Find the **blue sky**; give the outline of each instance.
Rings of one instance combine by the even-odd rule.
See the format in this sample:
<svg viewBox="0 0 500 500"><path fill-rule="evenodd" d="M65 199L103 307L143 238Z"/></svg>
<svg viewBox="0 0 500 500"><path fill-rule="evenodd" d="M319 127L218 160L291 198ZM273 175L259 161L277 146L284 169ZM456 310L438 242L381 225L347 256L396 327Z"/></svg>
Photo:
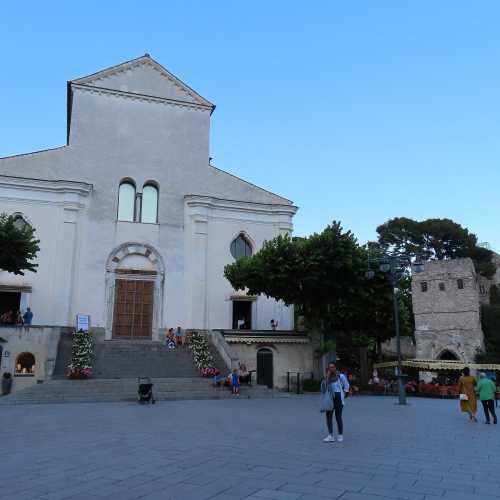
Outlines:
<svg viewBox="0 0 500 500"><path fill-rule="evenodd" d="M59 146L65 143L66 111L66 81L147 53L218 106L212 117L211 153L217 166L293 200L301 208L294 221L297 235L318 231L335 218L364 241L375 238L375 227L393 216L453 218L500 251L500 1L431 1L409 2L394 1L318 2L281 1L225 2L191 1L87 2L9 2L2 7L0 38L0 156Z"/></svg>

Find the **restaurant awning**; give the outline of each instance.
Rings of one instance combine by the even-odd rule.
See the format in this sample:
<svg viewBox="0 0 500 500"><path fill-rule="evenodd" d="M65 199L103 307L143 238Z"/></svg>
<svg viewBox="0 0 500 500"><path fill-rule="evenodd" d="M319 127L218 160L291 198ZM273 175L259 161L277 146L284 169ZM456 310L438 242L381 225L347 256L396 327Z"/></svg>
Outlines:
<svg viewBox="0 0 500 500"><path fill-rule="evenodd" d="M492 364L466 363L461 361L449 360L436 360L415 359L411 360L405 360L401 362L403 367L420 369L428 371L451 370L455 371L457 370L461 370L466 367L477 370L484 371L500 371L500 364ZM392 361L390 362L376 363L372 366L377 369L382 368L392 368L398 365L397 361Z"/></svg>

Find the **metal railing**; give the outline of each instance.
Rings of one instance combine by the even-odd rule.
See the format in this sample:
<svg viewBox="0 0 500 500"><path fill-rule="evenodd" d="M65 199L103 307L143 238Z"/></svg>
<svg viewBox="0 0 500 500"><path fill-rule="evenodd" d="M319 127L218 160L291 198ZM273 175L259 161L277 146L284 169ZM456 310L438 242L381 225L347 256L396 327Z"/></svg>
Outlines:
<svg viewBox="0 0 500 500"><path fill-rule="evenodd" d="M305 379L314 379L313 372L287 372L287 392L296 392L296 394L302 394L302 384ZM294 387L295 384L295 389Z"/></svg>

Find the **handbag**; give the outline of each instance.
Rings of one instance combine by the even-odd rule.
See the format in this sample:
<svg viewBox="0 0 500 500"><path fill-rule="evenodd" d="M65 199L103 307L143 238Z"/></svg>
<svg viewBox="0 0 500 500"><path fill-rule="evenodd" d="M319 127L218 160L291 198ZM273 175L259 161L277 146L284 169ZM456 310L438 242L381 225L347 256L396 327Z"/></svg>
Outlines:
<svg viewBox="0 0 500 500"><path fill-rule="evenodd" d="M460 401L468 401L469 399L467 395L468 394L462 393L460 393L459 397Z"/></svg>
<svg viewBox="0 0 500 500"><path fill-rule="evenodd" d="M334 407L333 397L329 385L324 382L322 382L321 392L320 397L320 412L333 411ZM326 385L326 389L324 391L323 389Z"/></svg>

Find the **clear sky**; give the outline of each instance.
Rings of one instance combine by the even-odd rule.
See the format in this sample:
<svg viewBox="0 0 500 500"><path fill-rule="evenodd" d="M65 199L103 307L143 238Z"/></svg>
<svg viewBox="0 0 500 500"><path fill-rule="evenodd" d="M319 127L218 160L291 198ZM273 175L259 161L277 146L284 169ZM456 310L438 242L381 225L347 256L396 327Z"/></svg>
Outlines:
<svg viewBox="0 0 500 500"><path fill-rule="evenodd" d="M375 227L393 216L453 218L500 251L500 2L496 1L327 1L190 1L108 2L88 0L84 2L5 2L0 12L0 157L65 144L67 81L147 53L217 106L212 118L211 151L216 166L293 200L300 208L295 220L296 235L319 231L334 218L353 231L362 242L375 237Z"/></svg>

